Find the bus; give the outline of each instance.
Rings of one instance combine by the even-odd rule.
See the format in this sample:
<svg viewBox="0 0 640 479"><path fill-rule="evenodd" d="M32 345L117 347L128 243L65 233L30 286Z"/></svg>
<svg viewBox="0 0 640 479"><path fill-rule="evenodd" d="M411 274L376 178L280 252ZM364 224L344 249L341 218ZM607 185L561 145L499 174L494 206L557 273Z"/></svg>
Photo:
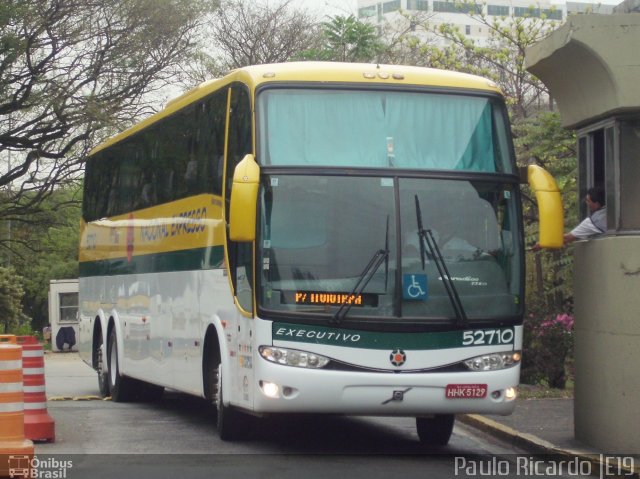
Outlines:
<svg viewBox="0 0 640 479"><path fill-rule="evenodd" d="M553 177L537 166L517 169L504 98L494 82L466 74L409 66L307 62L243 67L203 84L171 101L163 110L97 146L87 156L79 260L80 277L79 348L82 358L97 371L100 393L117 401L155 399L166 387L209 400L222 440L242 439L255 417L283 413L366 415L415 417L418 438L426 444L447 445L458 413L510 414L517 394L523 337L524 247L520 184L526 181L534 188L540 212L540 244L549 247L562 246L562 204Z"/></svg>

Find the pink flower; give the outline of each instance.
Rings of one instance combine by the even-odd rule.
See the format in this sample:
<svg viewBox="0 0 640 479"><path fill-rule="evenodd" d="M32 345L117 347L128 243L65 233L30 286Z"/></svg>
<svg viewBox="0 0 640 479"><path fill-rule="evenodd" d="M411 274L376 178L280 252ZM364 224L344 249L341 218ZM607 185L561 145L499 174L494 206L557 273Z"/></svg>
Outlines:
<svg viewBox="0 0 640 479"><path fill-rule="evenodd" d="M543 336L549 333L551 330L559 328L564 331L570 334L572 333L574 325L574 318L570 315L565 313L563 314L557 314L555 318L551 319L551 318L545 320L540 323L537 329L539 336Z"/></svg>
<svg viewBox="0 0 640 479"><path fill-rule="evenodd" d="M560 314L556 316L556 320L555 321L564 327L567 331L571 331L573 330L574 322L574 318L566 313L561 315Z"/></svg>

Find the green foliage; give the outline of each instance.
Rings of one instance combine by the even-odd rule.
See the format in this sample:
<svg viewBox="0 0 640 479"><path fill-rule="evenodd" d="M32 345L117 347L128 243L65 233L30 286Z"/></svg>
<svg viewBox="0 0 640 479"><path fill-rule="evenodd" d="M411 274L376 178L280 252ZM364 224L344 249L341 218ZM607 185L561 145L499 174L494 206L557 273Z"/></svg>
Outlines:
<svg viewBox="0 0 640 479"><path fill-rule="evenodd" d="M530 384L544 383L553 388L564 389L569 378L573 355L574 336L573 331L573 317L567 313L545 318L530 312L525 322L525 332L523 352L522 377L523 382Z"/></svg>
<svg viewBox="0 0 640 479"><path fill-rule="evenodd" d="M19 336L36 336L39 340L43 334L40 332L35 332L32 328L31 323L27 320L21 324L14 330L10 333ZM29 318L24 318L27 319Z"/></svg>
<svg viewBox="0 0 640 479"><path fill-rule="evenodd" d="M312 60L354 62L370 62L375 61L384 48L382 43L378 37L375 27L367 23L359 21L354 15L344 16L338 15L321 24L322 41L319 47L300 52L299 59Z"/></svg>
<svg viewBox="0 0 640 479"><path fill-rule="evenodd" d="M53 279L70 279L78 277L78 267L77 256L79 240L80 210L79 197L81 193L81 185L55 190L50 198L44 201L42 208L48 220L45 224L31 223L26 216L22 222L14 222L11 227L14 246L10 257L7 251L4 256L4 263L11 261L11 265L23 274L20 283L22 290L22 311L32 320L31 326L36 332L48 323L48 297L49 281Z"/></svg>
<svg viewBox="0 0 640 479"><path fill-rule="evenodd" d="M25 312L33 318L33 328L39 330L48 323L48 292L50 279L70 279L78 277L78 264L77 259L79 231L79 220L78 223L51 228L46 232L42 242L42 250L35 257L28 276L24 281L25 293ZM80 216L75 212L69 211L70 216Z"/></svg>
<svg viewBox="0 0 640 479"><path fill-rule="evenodd" d="M418 15L407 15L406 19L410 27L402 36L391 43L385 53L390 62L394 62L394 56L402 59L404 63L461 71L489 78L496 82L505 94L513 121L529 116L547 99L547 88L536 78L525 69L525 49L542 39L549 31L556 27L557 23L543 16L539 18L487 16L478 8L475 2L455 2L459 10L481 24L483 29L488 32L487 41L481 44L466 35L455 24L434 22L427 18L422 18ZM431 40L418 40L414 32L420 29L446 40L446 46L435 46Z"/></svg>
<svg viewBox="0 0 640 479"><path fill-rule="evenodd" d="M0 267L0 330L3 334L14 333L22 326L26 323L27 318L22 312L22 298L24 294L21 276L17 274L14 268Z"/></svg>
<svg viewBox="0 0 640 479"><path fill-rule="evenodd" d="M561 126L559 113L555 111L542 110L536 112L534 117L519 121L514 125L515 145L518 151L520 160L526 159L533 160L553 172L562 176L561 180L567 182L567 175L575 175L576 169L575 159L576 149L575 134Z"/></svg>
<svg viewBox="0 0 640 479"><path fill-rule="evenodd" d="M555 177L561 192L565 213L564 224L570 226L577 222L577 167L575 134L560 125L560 116L557 112L541 111L536 115L514 123L515 146L521 165L533 163L542 165ZM573 255L571 246L560 250L549 250L527 255L527 303L529 311L544 315L560 313L573 295L572 275L573 269ZM523 205L525 224L525 242L530 245L536 243L538 234L537 209L533 203L528 202ZM533 197L533 192L523 186L523 190L528 197Z"/></svg>
<svg viewBox="0 0 640 479"><path fill-rule="evenodd" d="M527 311L525 327L522 376L525 383L540 383L563 389L567 380L567 369L573 358L573 331L566 320L572 309L573 285L573 251L571 247L558 250L547 250L527 255L526 299ZM575 134L561 127L558 112L541 111L514 124L515 144L521 164L535 163L544 166L555 178L561 191L565 213L565 225L573 225L577 220L577 167ZM526 203L524 207L525 229L525 240L529 245L537 242L537 210L532 203ZM522 187L529 196L534 195L526 187Z"/></svg>

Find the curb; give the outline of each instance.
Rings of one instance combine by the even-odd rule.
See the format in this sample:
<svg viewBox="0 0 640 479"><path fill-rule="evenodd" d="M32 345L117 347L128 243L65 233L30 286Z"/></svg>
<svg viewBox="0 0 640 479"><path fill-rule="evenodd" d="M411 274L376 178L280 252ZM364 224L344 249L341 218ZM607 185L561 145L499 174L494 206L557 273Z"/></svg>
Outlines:
<svg viewBox="0 0 640 479"><path fill-rule="evenodd" d="M480 430L500 439L505 440L514 445L533 453L542 454L559 454L560 449L553 444L534 435L520 432L512 428L480 415L474 414L464 414L457 417L461 422Z"/></svg>
<svg viewBox="0 0 640 479"><path fill-rule="evenodd" d="M103 397L92 395L88 395L84 396L58 396L50 397L46 400L55 402L64 401L90 401L94 400L99 401L110 401L112 397L101 398Z"/></svg>
<svg viewBox="0 0 640 479"><path fill-rule="evenodd" d="M562 456L571 459L577 459L588 462L597 467L601 477L605 476L604 471L609 467L626 477L640 479L640 464L628 467L612 460L618 457L561 448L532 434L521 432L480 415L472 414L457 415L458 420L463 423L503 440L507 441L513 445L528 451L534 454Z"/></svg>

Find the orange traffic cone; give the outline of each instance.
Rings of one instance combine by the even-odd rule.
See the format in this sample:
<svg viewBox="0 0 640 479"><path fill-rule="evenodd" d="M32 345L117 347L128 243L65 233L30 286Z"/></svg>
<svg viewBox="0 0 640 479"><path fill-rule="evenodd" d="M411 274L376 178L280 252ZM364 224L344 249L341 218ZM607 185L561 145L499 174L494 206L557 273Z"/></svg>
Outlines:
<svg viewBox="0 0 640 479"><path fill-rule="evenodd" d="M9 335L0 335L0 477L29 477L34 450L33 442L25 438L24 431L24 417L22 369L22 349L17 343L15 336Z"/></svg>
<svg viewBox="0 0 640 479"><path fill-rule="evenodd" d="M43 347L34 336L17 336L17 343L22 346L22 359L24 390L24 427L25 437L33 441L55 441L55 422L47 411Z"/></svg>

